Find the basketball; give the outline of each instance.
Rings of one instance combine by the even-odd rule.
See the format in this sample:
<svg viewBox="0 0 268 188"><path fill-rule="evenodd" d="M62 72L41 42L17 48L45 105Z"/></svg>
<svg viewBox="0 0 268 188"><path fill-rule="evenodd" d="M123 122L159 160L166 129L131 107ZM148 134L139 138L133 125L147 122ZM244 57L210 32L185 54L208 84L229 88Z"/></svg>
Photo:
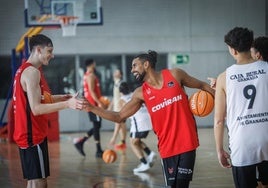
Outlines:
<svg viewBox="0 0 268 188"><path fill-rule="evenodd" d="M101 96L99 99L102 104L103 104L105 109L107 109L110 104L110 99L109 98L105 96Z"/></svg>
<svg viewBox="0 0 268 188"><path fill-rule="evenodd" d="M212 111L214 107L214 98L209 92L201 90L198 91L191 95L189 102L190 108L193 114L197 116L202 117L209 115Z"/></svg>
<svg viewBox="0 0 268 188"><path fill-rule="evenodd" d="M53 99L50 93L46 91L44 91L43 95L41 97L41 103L53 103Z"/></svg>
<svg viewBox="0 0 268 188"><path fill-rule="evenodd" d="M117 157L117 155L115 151L111 149L108 149L104 151L102 157L103 161L106 163L112 163L116 161Z"/></svg>

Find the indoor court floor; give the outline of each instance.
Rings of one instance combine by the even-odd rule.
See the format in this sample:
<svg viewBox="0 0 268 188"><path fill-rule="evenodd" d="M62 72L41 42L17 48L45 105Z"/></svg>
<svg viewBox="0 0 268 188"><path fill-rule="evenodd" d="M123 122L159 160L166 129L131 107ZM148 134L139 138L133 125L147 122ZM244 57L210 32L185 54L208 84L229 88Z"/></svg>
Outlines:
<svg viewBox="0 0 268 188"><path fill-rule="evenodd" d="M133 174L132 170L140 163L134 155L129 145L129 140L127 140L127 148L125 152L121 152L117 151L117 160L111 164L104 163L103 160L95 157L95 145L92 138L87 141L85 145L85 149L86 157L83 157L78 153L73 145L73 138L84 135L81 133L61 133L59 142L49 142L50 166L51 175L48 179L48 188L136 188L156 188L165 187L162 171L161 163L157 149L157 142L155 133L151 132L145 141L151 149L157 152L158 156L156 163L149 171L145 173ZM230 188L234 187L231 173L231 169L225 169L221 168L217 160L213 132L212 128L198 128L200 145L197 151L196 163L195 167L193 180L190 185L191 188ZM21 169L17 146L14 144L2 141L0 144L0 188L22 188L26 187L26 181L22 179ZM105 131L101 132L102 144L103 149L108 149L108 142L112 135L112 131Z"/></svg>

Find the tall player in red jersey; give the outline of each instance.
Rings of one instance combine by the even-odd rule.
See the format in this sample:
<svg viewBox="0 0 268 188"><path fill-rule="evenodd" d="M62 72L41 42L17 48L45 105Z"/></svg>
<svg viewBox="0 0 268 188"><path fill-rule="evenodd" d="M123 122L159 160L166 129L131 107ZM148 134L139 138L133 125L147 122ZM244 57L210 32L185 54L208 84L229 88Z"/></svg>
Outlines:
<svg viewBox="0 0 268 188"><path fill-rule="evenodd" d="M89 110L102 117L111 121L121 122L138 111L142 104L145 103L150 114L153 126L153 129L158 138L158 147L160 155L162 159L163 169L166 185L175 188L187 188L192 178L195 160L196 149L199 145L196 123L194 118L189 108L187 96L183 88L186 87L201 89L209 92L214 95L214 91L210 86L210 85L195 78L189 75L183 70L176 68L170 70L166 69L159 72L155 71L155 67L157 60L157 54L154 50L147 53L141 54L135 57L132 62L132 73L138 81L142 81L144 83L134 91L132 98L119 112L109 111L103 109L89 104L87 104L86 110Z"/></svg>
<svg viewBox="0 0 268 188"><path fill-rule="evenodd" d="M45 93L49 92L43 81L42 74L39 69L43 65L48 65L50 59L54 57L53 53L53 45L51 39L44 35L40 34L31 37L29 43L31 54L27 61L22 64L17 71L15 76L13 94L13 104L15 121L14 134L13 136L15 141L19 147L19 151L22 165L23 177L28 180L27 183L27 188L35 188L33 187L43 188L47 188L47 178L50 174L49 165L47 139L48 129L48 120L45 114L68 108L77 109L81 110L83 106L83 101L75 99L75 96L67 95L51 95L49 100L47 99L42 99L42 96L50 96ZM46 103L47 100L51 103Z"/></svg>

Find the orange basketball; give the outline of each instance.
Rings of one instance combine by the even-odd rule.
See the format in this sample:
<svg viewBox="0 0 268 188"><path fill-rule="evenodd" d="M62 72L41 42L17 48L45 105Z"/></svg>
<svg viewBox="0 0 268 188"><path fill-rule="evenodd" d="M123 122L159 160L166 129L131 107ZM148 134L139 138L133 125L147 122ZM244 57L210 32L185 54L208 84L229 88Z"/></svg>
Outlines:
<svg viewBox="0 0 268 188"><path fill-rule="evenodd" d="M110 149L108 149L104 151L102 157L103 161L106 163L112 163L116 161L117 157L117 155L115 151Z"/></svg>
<svg viewBox="0 0 268 188"><path fill-rule="evenodd" d="M190 108L193 114L197 116L202 117L206 116L211 113L214 107L214 98L209 92L201 90L200 90L191 95L189 102Z"/></svg>
<svg viewBox="0 0 268 188"><path fill-rule="evenodd" d="M41 97L41 103L53 103L53 99L50 93L46 91L44 91L43 95Z"/></svg>
<svg viewBox="0 0 268 188"><path fill-rule="evenodd" d="M105 96L101 96L99 99L102 104L103 104L105 109L107 109L110 104L110 99L109 98Z"/></svg>

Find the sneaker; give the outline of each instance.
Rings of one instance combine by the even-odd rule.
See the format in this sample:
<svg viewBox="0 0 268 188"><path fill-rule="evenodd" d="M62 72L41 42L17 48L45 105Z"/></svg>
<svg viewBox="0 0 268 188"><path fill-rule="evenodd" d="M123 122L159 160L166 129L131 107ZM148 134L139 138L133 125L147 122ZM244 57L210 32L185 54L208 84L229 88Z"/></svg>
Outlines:
<svg viewBox="0 0 268 188"><path fill-rule="evenodd" d="M152 188L154 187L153 183L153 179L148 173L138 172L134 172L134 175L138 176L143 182L146 182L149 187Z"/></svg>
<svg viewBox="0 0 268 188"><path fill-rule="evenodd" d="M125 143L122 143L118 144L114 146L115 150L125 150L126 148L126 144Z"/></svg>
<svg viewBox="0 0 268 188"><path fill-rule="evenodd" d="M96 154L96 158L102 158L103 153L102 149L101 151L97 151Z"/></svg>
<svg viewBox="0 0 268 188"><path fill-rule="evenodd" d="M150 167L149 163L143 164L145 163L141 163L138 167L133 169L134 174L136 172L142 172L146 171L150 169Z"/></svg>
<svg viewBox="0 0 268 188"><path fill-rule="evenodd" d="M155 152L151 151L152 152L148 155L146 160L147 160L151 168L153 166L157 158L157 156Z"/></svg>
<svg viewBox="0 0 268 188"><path fill-rule="evenodd" d="M84 139L83 138L79 139L77 139L77 138L73 140L74 145L75 147L82 156L85 156L85 153L83 149L84 141Z"/></svg>
<svg viewBox="0 0 268 188"><path fill-rule="evenodd" d="M134 172L134 175L138 176L142 181L149 181L150 180L150 176L146 173L140 172Z"/></svg>

